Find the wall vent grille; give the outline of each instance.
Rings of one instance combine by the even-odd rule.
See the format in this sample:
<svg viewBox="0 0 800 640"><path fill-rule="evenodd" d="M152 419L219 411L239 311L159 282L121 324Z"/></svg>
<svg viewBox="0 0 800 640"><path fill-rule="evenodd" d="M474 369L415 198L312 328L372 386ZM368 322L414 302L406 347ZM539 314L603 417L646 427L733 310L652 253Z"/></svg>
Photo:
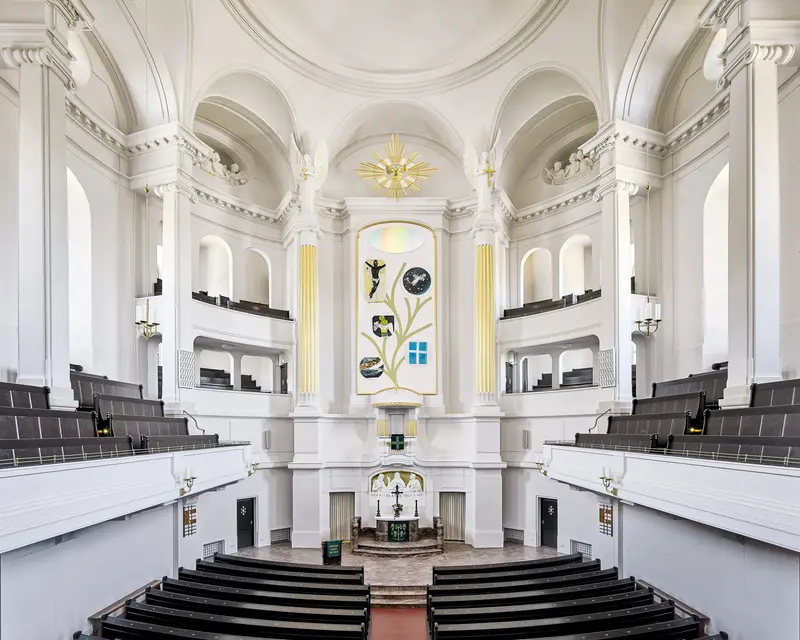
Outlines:
<svg viewBox="0 0 800 640"><path fill-rule="evenodd" d="M504 541L511 543L520 544L524 543L524 531L522 530L510 528L503 528L504 536Z"/></svg>
<svg viewBox="0 0 800 640"><path fill-rule="evenodd" d="M225 549L225 545L224 540L220 540L214 542L208 543L203 545L203 559L207 559L211 557L216 553L224 553Z"/></svg>
<svg viewBox="0 0 800 640"><path fill-rule="evenodd" d="M592 545L587 543L574 540L571 540L571 553L578 553L582 554L584 561L592 561Z"/></svg>
<svg viewBox="0 0 800 640"><path fill-rule="evenodd" d="M288 528L275 529L270 532L270 540L271 544L275 544L285 542L290 542L291 538L291 529L287 527Z"/></svg>

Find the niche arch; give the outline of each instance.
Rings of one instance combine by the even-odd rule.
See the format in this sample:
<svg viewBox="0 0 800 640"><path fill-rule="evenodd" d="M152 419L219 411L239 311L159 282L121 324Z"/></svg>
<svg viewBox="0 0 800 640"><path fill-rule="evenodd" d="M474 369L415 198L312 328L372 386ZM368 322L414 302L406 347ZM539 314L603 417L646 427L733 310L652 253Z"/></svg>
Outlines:
<svg viewBox="0 0 800 640"><path fill-rule="evenodd" d="M206 292L213 297L221 295L232 298L233 284L233 256L229 245L220 236L206 235L200 241L198 266L199 264L199 289Z"/></svg>
<svg viewBox="0 0 800 640"><path fill-rule="evenodd" d="M92 280L92 223L90 203L83 187L71 170L67 167L67 197L69 300L68 310L69 322L69 343L70 361L91 369L93 363Z"/></svg>
<svg viewBox="0 0 800 640"><path fill-rule="evenodd" d="M714 362L728 361L728 241L729 165L726 164L714 180L706 196L703 210L703 365L706 370Z"/></svg>
<svg viewBox="0 0 800 640"><path fill-rule="evenodd" d="M553 300L552 256L549 250L538 246L528 251L522 259L520 270L520 300L522 304L544 300Z"/></svg>

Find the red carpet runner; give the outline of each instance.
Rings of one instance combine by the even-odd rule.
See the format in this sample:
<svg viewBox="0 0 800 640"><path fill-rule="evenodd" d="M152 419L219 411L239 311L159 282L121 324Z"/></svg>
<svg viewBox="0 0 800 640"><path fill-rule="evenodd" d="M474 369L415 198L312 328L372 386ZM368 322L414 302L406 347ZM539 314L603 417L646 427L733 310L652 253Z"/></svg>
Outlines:
<svg viewBox="0 0 800 640"><path fill-rule="evenodd" d="M371 612L371 625L370 640L427 640L428 636L426 626L425 610L423 608L409 609L373 608Z"/></svg>

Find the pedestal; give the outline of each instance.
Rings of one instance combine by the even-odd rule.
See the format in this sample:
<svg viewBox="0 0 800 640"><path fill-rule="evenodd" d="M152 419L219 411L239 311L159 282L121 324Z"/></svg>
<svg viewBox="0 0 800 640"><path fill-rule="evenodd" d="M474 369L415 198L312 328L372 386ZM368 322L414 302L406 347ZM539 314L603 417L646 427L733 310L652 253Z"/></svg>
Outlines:
<svg viewBox="0 0 800 640"><path fill-rule="evenodd" d="M403 516L396 518L390 516L376 518L376 540L380 542L419 542L419 518L412 516Z"/></svg>

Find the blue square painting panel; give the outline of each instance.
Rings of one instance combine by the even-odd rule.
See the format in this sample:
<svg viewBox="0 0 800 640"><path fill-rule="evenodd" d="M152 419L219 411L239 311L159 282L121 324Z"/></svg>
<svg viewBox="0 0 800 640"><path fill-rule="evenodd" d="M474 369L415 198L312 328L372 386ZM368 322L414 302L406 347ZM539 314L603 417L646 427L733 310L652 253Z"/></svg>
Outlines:
<svg viewBox="0 0 800 640"><path fill-rule="evenodd" d="M427 342L410 342L409 345L408 362L412 365L427 365L427 353L428 347Z"/></svg>

